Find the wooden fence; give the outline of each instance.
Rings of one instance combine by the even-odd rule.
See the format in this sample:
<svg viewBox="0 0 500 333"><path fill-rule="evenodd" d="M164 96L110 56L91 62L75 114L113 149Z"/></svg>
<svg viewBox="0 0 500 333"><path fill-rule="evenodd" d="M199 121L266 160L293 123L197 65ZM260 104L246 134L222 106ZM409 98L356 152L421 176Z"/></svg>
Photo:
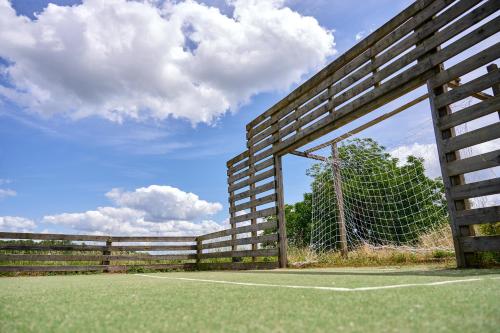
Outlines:
<svg viewBox="0 0 500 333"><path fill-rule="evenodd" d="M67 271L95 271L120 272L141 269L182 269L186 270L205 269L261 269L278 267L277 257L278 251L275 247L278 237L275 231L277 222L268 222L253 226L244 226L220 231L196 237L128 236L72 235L60 234L24 233L0 232L0 272L44 272ZM250 245L254 249L233 251L231 247ZM249 233L263 233L264 231L268 233L247 237ZM226 239L234 235L235 239ZM261 248L257 249L257 244L261 244Z"/></svg>
<svg viewBox="0 0 500 333"><path fill-rule="evenodd" d="M498 150L491 151L485 156L460 160L459 150L500 137L499 122L463 135L456 135L452 127L499 110L498 95L451 116L450 104L492 87L498 87L499 77L498 69L493 69L487 74L449 91L447 83L498 59L500 52L498 38L485 47L476 47L489 38L496 35L500 28L500 18L497 14L500 4L499 0L418 0L334 61L269 109L250 122L246 127L247 149L227 162L228 190L232 228L237 228L240 223L258 224L260 219L274 218L278 223L280 267L286 267L286 238L281 157L288 153L296 153L297 149L399 98L427 85L446 191L459 266L467 266L464 253L492 249L500 252L499 237L481 238L472 235L469 225L480 223L492 223L500 220L499 207L472 210L462 201L468 198L500 193L500 178L465 185L463 173L499 166ZM448 61L458 62L444 71L444 63ZM465 50L469 54L457 58Z"/></svg>

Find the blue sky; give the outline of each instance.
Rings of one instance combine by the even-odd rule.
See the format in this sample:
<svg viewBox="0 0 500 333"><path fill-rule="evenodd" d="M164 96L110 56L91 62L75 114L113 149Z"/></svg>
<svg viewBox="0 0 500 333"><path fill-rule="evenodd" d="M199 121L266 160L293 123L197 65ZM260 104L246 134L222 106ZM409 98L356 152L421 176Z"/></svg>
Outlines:
<svg viewBox="0 0 500 333"><path fill-rule="evenodd" d="M21 99L0 94L0 188L14 191L15 195L0 196L0 216L22 217L34 221L36 230L71 231L72 224L57 223L49 224L43 217L69 213L86 212L109 206L132 207L130 203L124 206L125 194L154 185L169 186L187 193L194 193L205 203L222 203L222 209L213 209L206 217L201 213L190 219L195 222L207 219L220 223L228 217L227 206L226 161L243 150L245 146L245 124L279 100L323 65L356 44L356 35L366 35L407 6L411 1L377 0L363 1L356 5L349 1L310 0L306 1L291 0L284 2L285 6L302 17L312 16L324 31L333 31L336 53L325 51L326 57L316 63L290 64L300 74L299 79L285 77L286 85L265 86L260 80L250 89L245 86L245 70L235 85L235 92L231 91L231 85L218 84L228 97L232 111L210 109L214 117L204 122L196 113L187 117L161 116L115 119L109 114L92 114L92 105L85 105L85 116L72 116L72 112L80 107L69 98L59 105L49 104L23 103ZM432 130L424 125L430 116L427 104L422 104L367 132L390 147L413 142L428 144L433 142ZM312 162L298 157L288 156L284 158L285 200L290 203L300 200L303 192L309 191L309 180L304 172ZM25 15L35 22L47 6L48 1L11 1L17 15ZM233 8L222 1L205 1L206 5L220 9L222 15L233 15ZM0 78L0 86L24 92L5 72ZM99 89L116 90L95 79L96 91L88 92L103 98L115 95L98 95ZM4 68L13 65L20 50L15 50L9 60L5 55L0 61ZM122 189L124 194L117 200L105 194L116 188ZM55 72L65 66L64 59L53 58ZM53 1L60 6L81 5L75 1ZM202 43L193 35L192 44L186 43L187 47L195 48ZM191 105L203 107L203 100L197 104L195 98L189 97ZM258 75L267 81L274 79L264 71ZM146 55L140 53L141 66L147 66ZM78 71L79 61L74 59L74 70ZM391 109L389 105L372 116ZM102 229L82 229L76 231L98 231ZM336 130L330 137L341 132Z"/></svg>

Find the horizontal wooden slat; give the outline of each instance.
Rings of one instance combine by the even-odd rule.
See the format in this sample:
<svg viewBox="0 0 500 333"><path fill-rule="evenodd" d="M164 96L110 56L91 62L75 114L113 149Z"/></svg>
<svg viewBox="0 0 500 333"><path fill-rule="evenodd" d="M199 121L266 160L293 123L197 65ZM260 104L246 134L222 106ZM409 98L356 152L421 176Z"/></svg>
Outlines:
<svg viewBox="0 0 500 333"><path fill-rule="evenodd" d="M472 105L448 115L441 117L439 120L438 126L442 131L465 123L487 115L495 112L500 109L500 96L497 96L473 105Z"/></svg>
<svg viewBox="0 0 500 333"><path fill-rule="evenodd" d="M336 96L333 100L333 108L351 99L385 79L416 60L441 44L447 41L468 28L479 22L486 17L497 10L499 6L498 2L490 0L458 20L451 25L436 33L431 37L421 42L418 46L394 61L385 67L379 70L371 76L344 92ZM410 67L403 72L412 71ZM358 100L362 98L362 95Z"/></svg>
<svg viewBox="0 0 500 333"><path fill-rule="evenodd" d="M0 232L0 239L17 239L40 240L51 240L84 241L93 241L104 242L108 241L119 242L195 242L197 237L160 236L111 236L89 235L79 235L59 234L37 233L26 233L4 232Z"/></svg>
<svg viewBox="0 0 500 333"><path fill-rule="evenodd" d="M0 243L0 250L11 250L34 251L102 251L108 248L106 246L88 245L80 245L76 244L66 245L53 245L31 244L10 244Z"/></svg>
<svg viewBox="0 0 500 333"><path fill-rule="evenodd" d="M494 151L471 157L463 159L457 160L447 163L446 168L449 176L453 176L467 173L495 167L500 166L500 149L495 151Z"/></svg>
<svg viewBox="0 0 500 333"><path fill-rule="evenodd" d="M231 184L238 180L249 176L259 171L269 167L273 165L274 162L272 158L266 160L261 163L257 164L252 167L250 167L246 170L236 174L232 175L228 172L228 183Z"/></svg>
<svg viewBox="0 0 500 333"><path fill-rule="evenodd" d="M0 272L69 272L74 271L72 272L81 271L102 271L106 269L106 266L102 265L82 266L60 265L48 265L26 266L20 265L16 266L12 265L5 265L7 266L0 265Z"/></svg>
<svg viewBox="0 0 500 333"><path fill-rule="evenodd" d="M221 263L200 263L197 267L202 270L246 270L269 269L274 269L279 268L279 264L276 260L272 262L247 262L237 263L233 262Z"/></svg>
<svg viewBox="0 0 500 333"><path fill-rule="evenodd" d="M86 235L77 235L61 234L39 233L27 233L5 232L0 232L0 239L17 239L40 240L53 240L84 241L99 241L106 242L111 236Z"/></svg>
<svg viewBox="0 0 500 333"><path fill-rule="evenodd" d="M227 162L227 166L229 167L239 162L240 162L246 158L248 158L249 154L248 151L245 151L234 157Z"/></svg>
<svg viewBox="0 0 500 333"><path fill-rule="evenodd" d="M292 103L318 86L327 78L331 76L335 72L363 53L376 43L392 32L396 28L410 19L414 15L434 1L417 1L411 5L406 9L362 40L352 48L336 59L326 67L311 78L265 112L250 122L247 126L247 131L251 134L251 129L268 117Z"/></svg>
<svg viewBox="0 0 500 333"><path fill-rule="evenodd" d="M0 272L55 272L98 271L123 272L132 269L142 268L149 269L193 269L196 267L194 263L185 263L183 264L162 264L140 265L102 265L80 266L58 265L45 265L25 266L21 265L15 266L9 265L4 266L0 265Z"/></svg>
<svg viewBox="0 0 500 333"><path fill-rule="evenodd" d="M203 235L198 237L199 240L206 240L223 237L238 234L270 229L276 228L277 226L276 220L268 222L258 223L254 225L242 226L240 227L227 229Z"/></svg>
<svg viewBox="0 0 500 333"><path fill-rule="evenodd" d="M266 183L257 187L254 189L252 189L236 194L230 196L229 200L234 202L235 201L241 200L251 196L259 194L268 191L273 190L275 187L275 183L276 182L273 181Z"/></svg>
<svg viewBox="0 0 500 333"><path fill-rule="evenodd" d="M200 259L219 258L244 257L268 257L277 256L279 253L279 249L275 248L271 249L250 250L234 251L215 252L207 253L202 253L200 257L202 258Z"/></svg>
<svg viewBox="0 0 500 333"><path fill-rule="evenodd" d="M500 178L491 179L472 183L458 185L451 187L450 194L453 200L460 200L477 197L490 195L500 193Z"/></svg>
<svg viewBox="0 0 500 333"><path fill-rule="evenodd" d="M111 241L114 242L196 242L196 237L173 236L111 236Z"/></svg>
<svg viewBox="0 0 500 333"><path fill-rule="evenodd" d="M253 219L262 218L270 216L275 215L277 211L277 207L270 207L272 208L268 208L254 212L233 217L230 218L230 222L233 223L238 223L246 221Z"/></svg>
<svg viewBox="0 0 500 333"><path fill-rule="evenodd" d="M229 192L235 191L251 184L254 184L265 179L275 176L275 172L274 168L269 170L251 177L243 181L234 184L229 186L228 189Z"/></svg>
<svg viewBox="0 0 500 333"><path fill-rule="evenodd" d="M435 74L433 68L497 32L500 26L500 18L496 17L437 52L427 56L420 62L402 73L381 84L378 88L366 93L362 96L338 109L334 112L309 126L292 137L282 141L274 149L274 153L282 153L296 149L341 126L346 124L407 93L422 85Z"/></svg>
<svg viewBox="0 0 500 333"><path fill-rule="evenodd" d="M112 251L177 251L196 250L196 245L125 245L123 246L113 246L106 248Z"/></svg>
<svg viewBox="0 0 500 333"><path fill-rule="evenodd" d="M476 69L486 65L491 62L494 61L500 57L500 42L499 42L475 54L470 57L447 69L442 71L428 81L432 88L435 88L458 78Z"/></svg>
<svg viewBox="0 0 500 333"><path fill-rule="evenodd" d="M469 147L499 138L500 136L500 122L496 122L487 126L455 136L443 141L443 148L445 153L456 151L461 149Z"/></svg>
<svg viewBox="0 0 500 333"><path fill-rule="evenodd" d="M474 79L469 82L462 84L458 87L436 97L435 102L437 109L447 105L454 103L470 96L474 93L482 91L491 87L496 83L500 81L500 70L497 69L477 78Z"/></svg>
<svg viewBox="0 0 500 333"><path fill-rule="evenodd" d="M248 202L240 204L230 208L231 213L240 211L251 208L277 201L276 200L276 194L272 194L268 195Z"/></svg>
<svg viewBox="0 0 500 333"><path fill-rule="evenodd" d="M128 255L55 255L33 254L0 254L0 261L111 261L141 261L164 260L181 260L196 259L196 254L165 255L138 255L134 256Z"/></svg>
<svg viewBox="0 0 500 333"><path fill-rule="evenodd" d="M464 226L468 225L483 224L500 222L500 206L495 206L493 207L489 207L458 211L456 213L455 222L459 225Z"/></svg>
<svg viewBox="0 0 500 333"><path fill-rule="evenodd" d="M136 246L132 245L128 246L110 246L112 247L89 245L81 245L77 244L65 245L50 245L34 244L30 245L10 244L4 244L0 243L0 250L21 250L44 251L101 251L105 250L116 251L163 251L172 250L176 251L189 250L196 250L196 245L142 245Z"/></svg>
<svg viewBox="0 0 500 333"><path fill-rule="evenodd" d="M268 235L263 235L255 237L239 238L240 239L228 240L202 244L202 249L209 249L226 247L233 246L241 245L256 244L269 242L273 242L278 240L278 234L270 234Z"/></svg>
<svg viewBox="0 0 500 333"><path fill-rule="evenodd" d="M500 235L495 236L487 236L465 237L461 237L459 240L461 244L462 248L464 252L477 252L496 251L494 252L500 251Z"/></svg>

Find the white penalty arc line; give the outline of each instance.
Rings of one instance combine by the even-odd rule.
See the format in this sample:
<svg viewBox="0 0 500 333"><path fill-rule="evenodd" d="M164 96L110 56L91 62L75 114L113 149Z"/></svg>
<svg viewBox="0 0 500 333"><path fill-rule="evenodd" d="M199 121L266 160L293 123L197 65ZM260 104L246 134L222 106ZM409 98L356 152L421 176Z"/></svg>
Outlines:
<svg viewBox="0 0 500 333"><path fill-rule="evenodd" d="M340 287L315 286L295 285L268 284L262 283L241 282L218 280L190 278L177 277L157 276L142 274L133 274L137 276L152 278L199 282L234 285L244 286L265 287L272 287L296 289L306 289L321 290L345 292L366 291L409 287L424 286L435 286L458 283L472 282L485 280L481 278L477 278L456 280L449 280L425 283L415 283L367 287L350 288ZM496 277L491 279L497 279Z"/></svg>

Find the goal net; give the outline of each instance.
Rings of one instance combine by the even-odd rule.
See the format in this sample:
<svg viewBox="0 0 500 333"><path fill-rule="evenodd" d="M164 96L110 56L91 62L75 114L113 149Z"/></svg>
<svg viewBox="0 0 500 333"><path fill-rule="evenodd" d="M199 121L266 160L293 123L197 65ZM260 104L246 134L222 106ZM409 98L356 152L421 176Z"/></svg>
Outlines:
<svg viewBox="0 0 500 333"><path fill-rule="evenodd" d="M315 164L307 173L313 178L312 189L312 219L311 246L318 251L341 249L341 236L342 220L345 226L345 238L349 250L361 245L369 245L375 247L408 247L415 248L421 244L426 235L434 233L439 238L439 231L449 232L446 202L442 180L426 176L422 159L410 156L404 162L393 157L373 139L352 139L338 146L338 156L329 156L328 161ZM440 245L439 241L430 247L448 249L450 245Z"/></svg>

